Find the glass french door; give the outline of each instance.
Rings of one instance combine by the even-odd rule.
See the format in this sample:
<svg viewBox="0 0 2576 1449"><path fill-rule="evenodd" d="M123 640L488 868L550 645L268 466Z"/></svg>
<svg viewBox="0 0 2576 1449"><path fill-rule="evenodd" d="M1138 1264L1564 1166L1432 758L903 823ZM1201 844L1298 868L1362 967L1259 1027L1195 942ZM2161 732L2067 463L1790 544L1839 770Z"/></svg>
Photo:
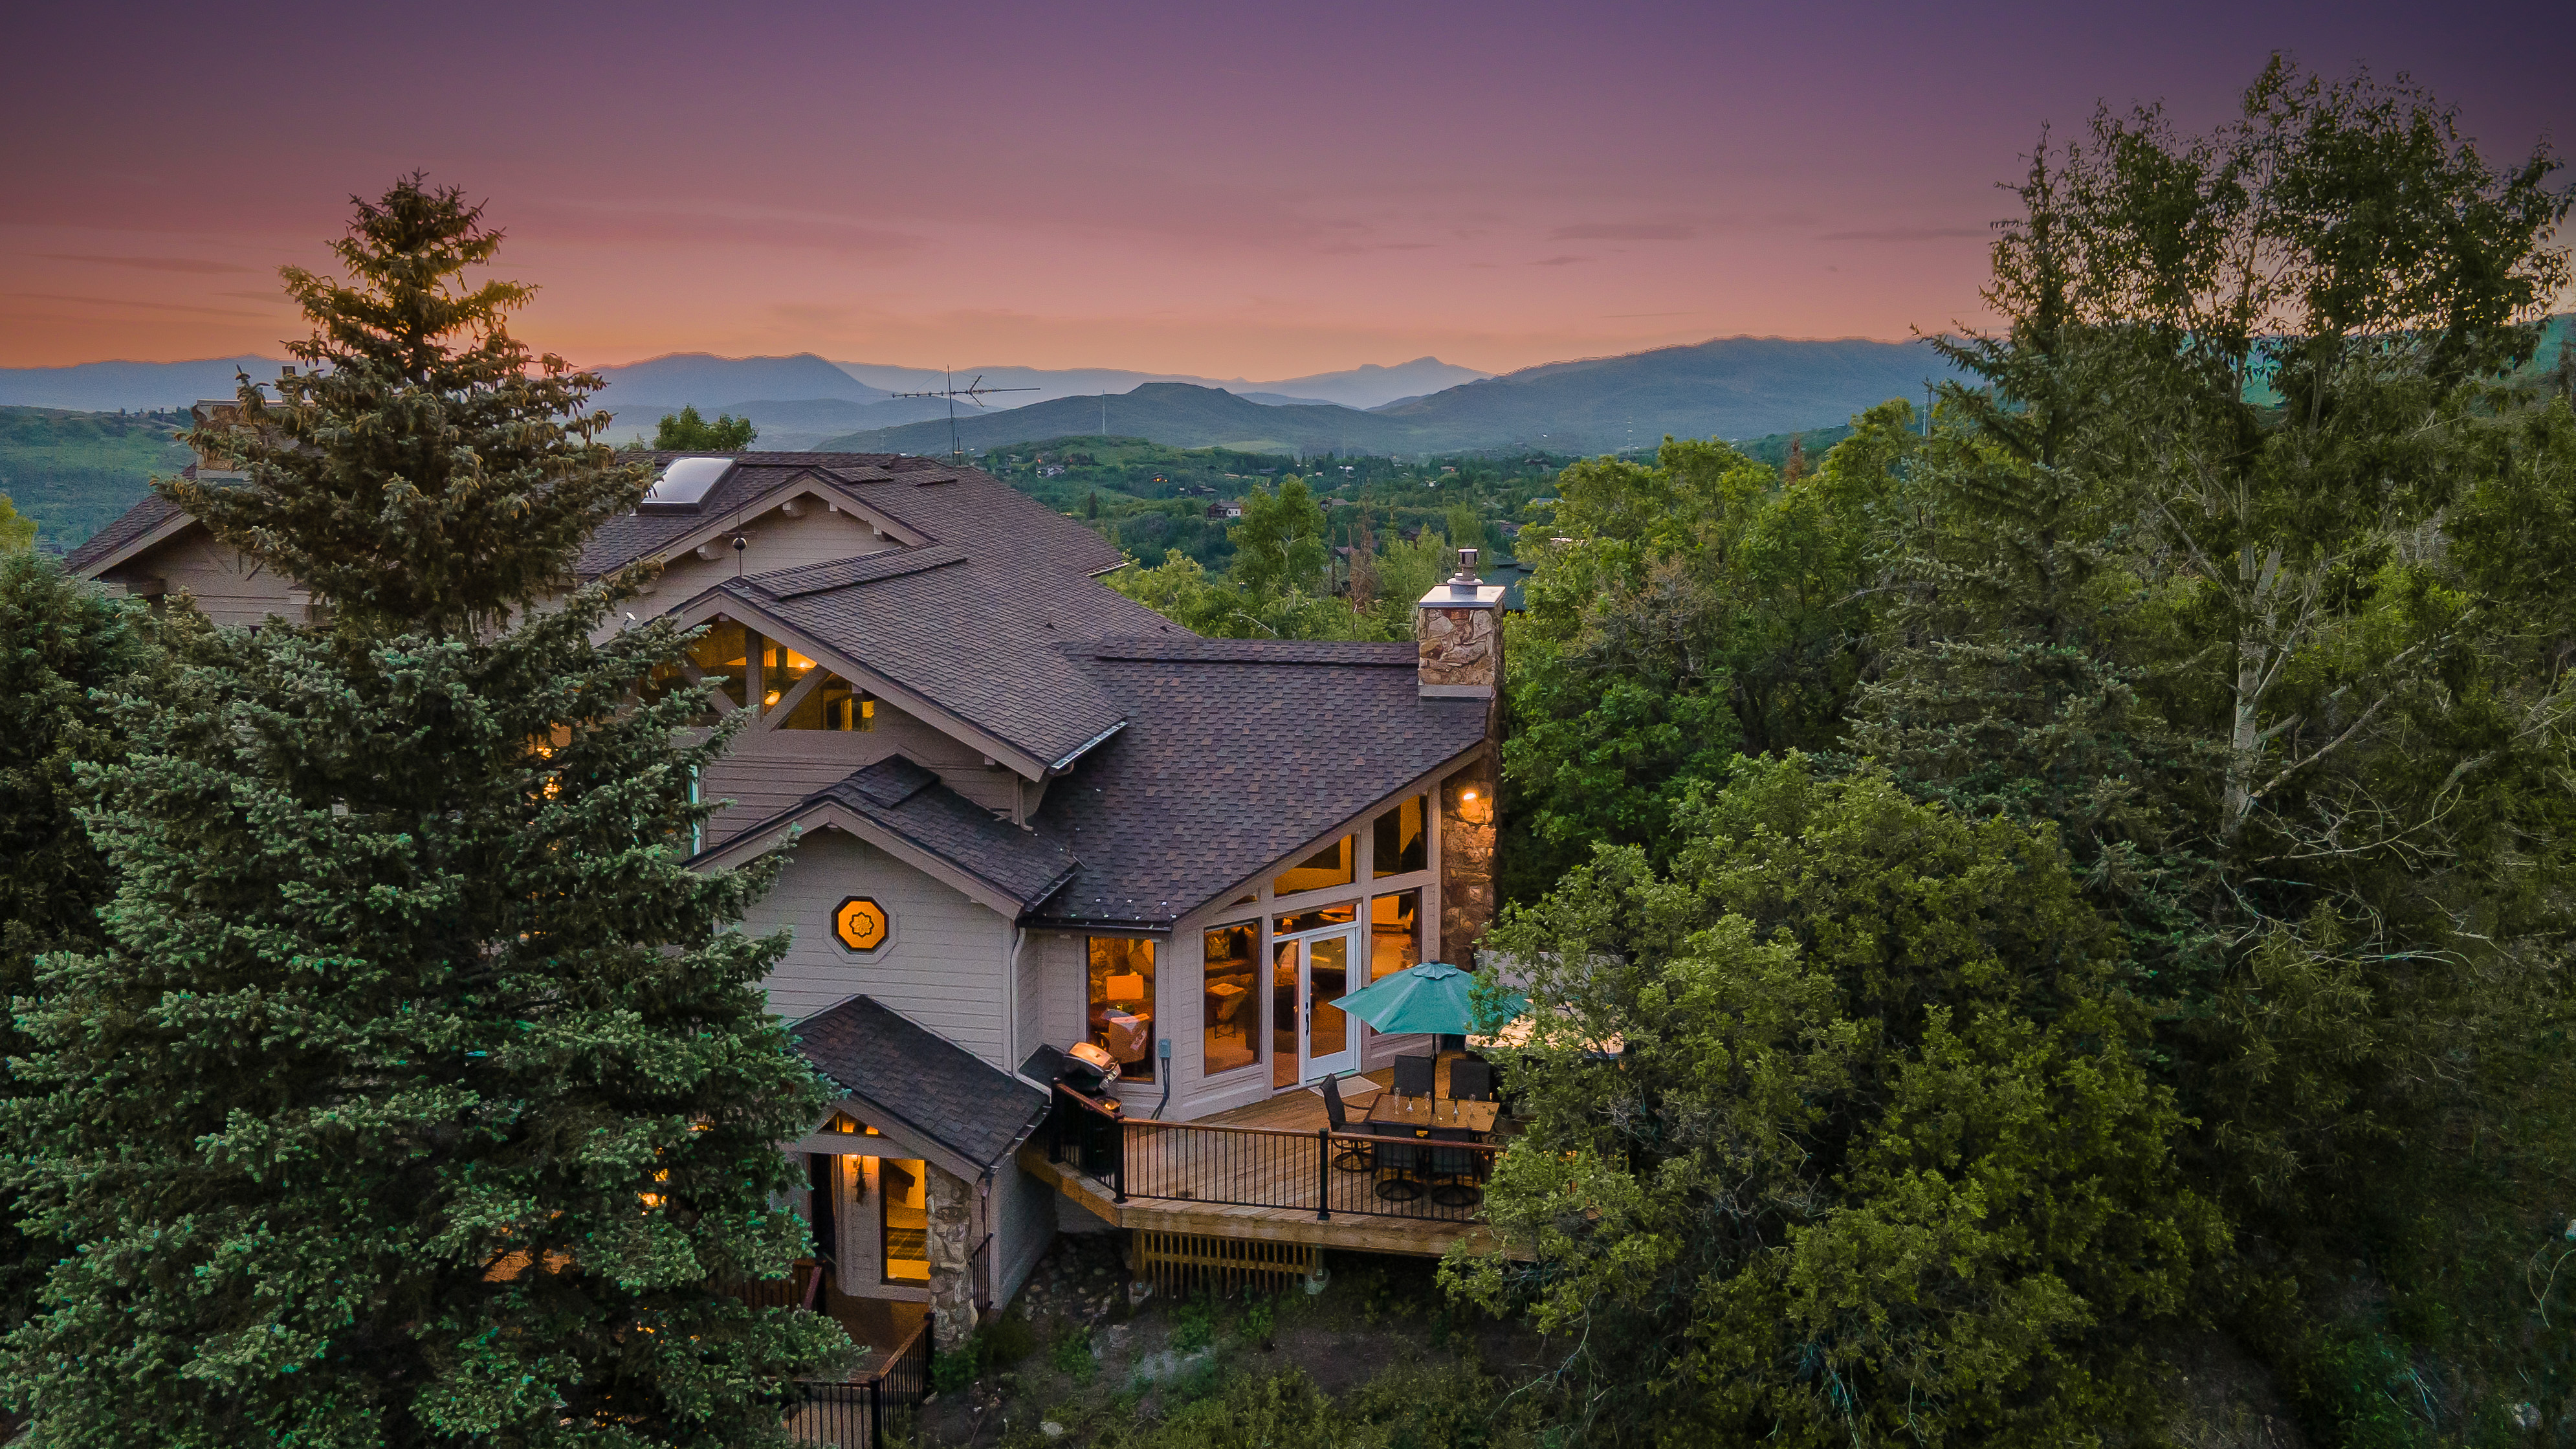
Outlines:
<svg viewBox="0 0 2576 1449"><path fill-rule="evenodd" d="M1282 1087L1315 1082L1325 1077L1357 1070L1360 1029L1335 1003L1354 989L1353 963L1361 959L1357 927L1342 927L1274 941L1274 1085Z"/></svg>

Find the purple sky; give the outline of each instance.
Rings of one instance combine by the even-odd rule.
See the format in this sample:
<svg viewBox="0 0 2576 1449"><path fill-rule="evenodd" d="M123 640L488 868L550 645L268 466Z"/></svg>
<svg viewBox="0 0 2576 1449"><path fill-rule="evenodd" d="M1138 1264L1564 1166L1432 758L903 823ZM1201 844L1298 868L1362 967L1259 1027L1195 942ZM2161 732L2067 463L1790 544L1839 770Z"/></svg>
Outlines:
<svg viewBox="0 0 2576 1449"><path fill-rule="evenodd" d="M1733 334L1899 337L1975 316L1988 228L2043 121L2072 131L2095 107L2161 99L2192 129L2219 122L2276 46L2325 73L2405 71L2460 107L2466 129L2501 161L2576 118L2576 11L2559 4L2360 6L1012 5L341 5L42 7L10 23L13 72L0 112L0 367L268 352L303 330L275 292L279 263L323 266L347 200L415 167L467 188L511 234L498 270L544 288L516 330L587 365L690 349L908 363L1089 365L1272 378L1430 354L1489 370Z"/></svg>

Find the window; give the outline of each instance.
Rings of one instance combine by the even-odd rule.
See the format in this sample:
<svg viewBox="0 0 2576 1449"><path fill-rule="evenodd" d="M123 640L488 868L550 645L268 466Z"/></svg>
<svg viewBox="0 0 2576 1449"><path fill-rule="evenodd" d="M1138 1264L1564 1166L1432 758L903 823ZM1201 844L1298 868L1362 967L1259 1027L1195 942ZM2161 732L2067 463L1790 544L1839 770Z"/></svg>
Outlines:
<svg viewBox="0 0 2576 1449"><path fill-rule="evenodd" d="M813 661L775 641L764 641L762 675L763 709L772 708L815 667Z"/></svg>
<svg viewBox="0 0 2576 1449"><path fill-rule="evenodd" d="M1417 889L1375 897L1371 904L1370 980L1379 979L1421 963L1420 920L1421 891Z"/></svg>
<svg viewBox="0 0 2576 1449"><path fill-rule="evenodd" d="M881 1252L885 1283L928 1283L929 1273L927 1234L927 1166L921 1159L878 1159L881 1212Z"/></svg>
<svg viewBox="0 0 2576 1449"><path fill-rule="evenodd" d="M1203 937L1204 984L1203 1075L1212 1075L1254 1064L1259 1060L1258 1041L1261 1008L1257 993L1256 948L1257 926L1251 922L1208 930Z"/></svg>
<svg viewBox="0 0 2576 1449"><path fill-rule="evenodd" d="M1355 879L1355 836L1345 836L1304 861L1279 875L1273 885L1274 894L1283 895L1349 884Z"/></svg>
<svg viewBox="0 0 2576 1449"><path fill-rule="evenodd" d="M1155 1067L1153 1014L1155 949L1153 941L1097 937L1088 939L1088 1005L1089 1039L1107 1051L1120 1065L1120 1080L1154 1081Z"/></svg>
<svg viewBox="0 0 2576 1449"><path fill-rule="evenodd" d="M1415 796L1377 818L1373 825L1373 877L1379 878L1428 869L1427 797Z"/></svg>
<svg viewBox="0 0 2576 1449"><path fill-rule="evenodd" d="M871 732L876 727L878 702L873 696L855 690L837 675L826 672L823 679L782 720L779 727L785 729Z"/></svg>
<svg viewBox="0 0 2576 1449"><path fill-rule="evenodd" d="M707 626L705 632L688 646L687 657L699 670L707 682L739 708L748 704L748 681L752 636L742 624L728 621L716 621Z"/></svg>
<svg viewBox="0 0 2576 1449"><path fill-rule="evenodd" d="M1337 924L1347 924L1356 919L1356 903L1345 902L1274 918L1273 923L1273 934L1285 935Z"/></svg>

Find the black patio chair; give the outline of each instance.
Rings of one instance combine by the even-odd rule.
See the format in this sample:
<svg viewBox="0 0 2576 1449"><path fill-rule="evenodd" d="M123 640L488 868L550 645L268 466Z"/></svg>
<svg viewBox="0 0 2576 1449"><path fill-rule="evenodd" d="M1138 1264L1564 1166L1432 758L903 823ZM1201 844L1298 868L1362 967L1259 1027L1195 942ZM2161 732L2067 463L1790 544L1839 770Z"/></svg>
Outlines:
<svg viewBox="0 0 2576 1449"><path fill-rule="evenodd" d="M1432 1056L1413 1055L1397 1057L1393 1063L1393 1089L1398 1095L1428 1097L1435 1095L1436 1061Z"/></svg>
<svg viewBox="0 0 2576 1449"><path fill-rule="evenodd" d="M1375 1193L1379 1198L1392 1202L1411 1202L1422 1197L1426 1188L1430 1150L1411 1139L1409 1133L1405 1140L1385 1139L1377 1145Z"/></svg>
<svg viewBox="0 0 2576 1449"><path fill-rule="evenodd" d="M1489 1063L1473 1058L1462 1058L1451 1063L1449 1097L1454 1100L1471 1101L1495 1101L1496 1077L1494 1069Z"/></svg>
<svg viewBox="0 0 2576 1449"><path fill-rule="evenodd" d="M1443 1147L1435 1144L1476 1142L1478 1134L1464 1128L1430 1128L1431 1145L1425 1153L1424 1171L1431 1184L1431 1200L1440 1207L1471 1207L1482 1201L1481 1183L1491 1160L1489 1154L1457 1147Z"/></svg>
<svg viewBox="0 0 2576 1449"><path fill-rule="evenodd" d="M1375 1141L1365 1133L1365 1124L1356 1132L1348 1121L1345 1105L1339 1093L1336 1079L1328 1076L1321 1085L1332 1135L1332 1165L1339 1170L1351 1172L1369 1171L1374 1167Z"/></svg>

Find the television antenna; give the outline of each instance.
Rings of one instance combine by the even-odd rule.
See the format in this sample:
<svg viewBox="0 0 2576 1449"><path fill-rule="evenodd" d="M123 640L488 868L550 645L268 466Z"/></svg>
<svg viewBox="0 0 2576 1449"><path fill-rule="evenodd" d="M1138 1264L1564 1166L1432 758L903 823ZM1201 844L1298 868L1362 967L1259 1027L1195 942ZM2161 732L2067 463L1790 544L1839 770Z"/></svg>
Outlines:
<svg viewBox="0 0 2576 1449"><path fill-rule="evenodd" d="M984 407L983 398L994 393L1042 390L1037 387L985 387L980 373L973 379L967 388L959 389L954 386L953 370L943 369L943 379L947 385L939 390L891 393L889 398L942 398L947 400L953 462L962 463L963 455L957 432L955 406L956 400L962 397L979 410Z"/></svg>

